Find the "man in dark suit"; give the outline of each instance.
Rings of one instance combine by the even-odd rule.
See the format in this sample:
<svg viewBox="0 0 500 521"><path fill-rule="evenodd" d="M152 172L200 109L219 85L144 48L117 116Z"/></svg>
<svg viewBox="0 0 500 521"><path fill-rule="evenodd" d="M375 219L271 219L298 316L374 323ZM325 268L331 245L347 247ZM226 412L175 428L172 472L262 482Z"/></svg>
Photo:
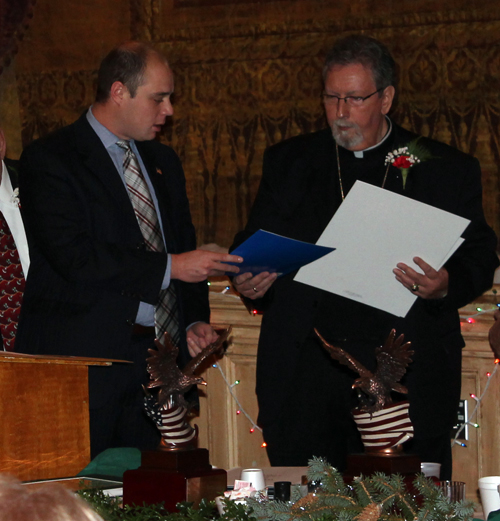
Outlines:
<svg viewBox="0 0 500 521"><path fill-rule="evenodd" d="M395 278L418 298L404 319L342 297L293 281L294 273L277 279L276 275L265 272L253 277L249 272L234 277L235 288L264 312L258 352L257 385L259 416L271 463L275 465L305 465L313 455L326 457L333 465L344 469L346 454L363 451L350 411L358 403L351 387L356 374L331 359L315 337L313 329L317 328L328 341L345 349L371 370L375 367L374 349L383 343L392 328L412 343L413 359L403 382L409 389L410 415L414 428L414 437L404 449L417 454L422 460L442 463L442 480L451 478L450 430L456 419L461 379L461 350L464 345L457 310L490 287L497 263L495 235L485 222L482 209L481 174L477 160L442 143L423 138L419 142L433 158L412 167L404 184L399 169L385 162L388 153L407 145L417 136L398 126L387 117L395 94L395 64L387 49L374 39L355 35L339 41L329 53L324 70L324 104L330 128L312 134L295 137L269 148L265 154L261 184L245 230L236 235L234 246L238 245L260 228L307 242L315 243L356 180L361 180L472 220L464 235L465 241L443 268L436 270L419 257L414 259L421 272L401 263L394 267ZM367 257L365 269L370 270L370 261Z"/></svg>
<svg viewBox="0 0 500 521"><path fill-rule="evenodd" d="M0 328L2 344L1 349L12 352L15 348L15 340L18 324L19 313L25 284L25 278L29 265L29 255L26 235L19 207L18 169L18 161L12 160L5 157L6 149L6 140L3 132L0 128Z"/></svg>
<svg viewBox="0 0 500 521"><path fill-rule="evenodd" d="M18 350L24 352L109 358L133 361L133 365L115 364L110 368L90 368L90 413L91 447L93 457L106 448L119 446L154 448L159 439L156 427L143 413L141 385L147 381L146 358L155 338L167 329L180 347L179 365L218 337L209 323L207 276L238 270L223 262L238 261L238 257L196 249L195 231L191 220L182 167L174 151L153 139L173 110L170 99L174 89L173 75L167 62L158 52L141 43L129 42L111 51L100 65L96 101L89 111L73 124L31 144L22 155L20 184L23 201L22 207L32 259L18 333Z"/></svg>

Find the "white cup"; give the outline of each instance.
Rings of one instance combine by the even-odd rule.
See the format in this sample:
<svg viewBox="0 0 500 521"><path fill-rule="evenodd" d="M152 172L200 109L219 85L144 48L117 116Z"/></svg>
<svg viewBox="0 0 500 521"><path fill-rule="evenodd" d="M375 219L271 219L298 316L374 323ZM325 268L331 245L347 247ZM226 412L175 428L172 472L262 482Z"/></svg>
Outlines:
<svg viewBox="0 0 500 521"><path fill-rule="evenodd" d="M241 480L244 481L250 482L252 487L256 489L257 491L264 490L266 486L265 483L264 474L261 469L253 468L243 469L241 473Z"/></svg>
<svg viewBox="0 0 500 521"><path fill-rule="evenodd" d="M484 516L486 520L491 511L500 510L500 492L499 488L500 482L500 476L489 476L478 479L478 481Z"/></svg>
<svg viewBox="0 0 500 521"><path fill-rule="evenodd" d="M427 477L435 477L439 479L440 475L440 471L441 465L440 463L430 462L422 462L421 465L421 472Z"/></svg>

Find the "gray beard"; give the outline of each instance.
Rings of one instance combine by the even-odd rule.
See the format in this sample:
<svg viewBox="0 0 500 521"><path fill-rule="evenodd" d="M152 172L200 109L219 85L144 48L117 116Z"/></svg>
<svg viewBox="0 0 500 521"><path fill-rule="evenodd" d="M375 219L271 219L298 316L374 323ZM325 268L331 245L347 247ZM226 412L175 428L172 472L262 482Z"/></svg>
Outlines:
<svg viewBox="0 0 500 521"><path fill-rule="evenodd" d="M354 136L348 136L347 132L340 130L337 126L337 124L341 124L345 127L346 122L340 120L339 122L335 121L331 127L333 136L336 142L341 146L349 150L354 147L358 146L363 140L363 137L359 130L359 127L356 125L351 123L349 128L354 128L355 132Z"/></svg>

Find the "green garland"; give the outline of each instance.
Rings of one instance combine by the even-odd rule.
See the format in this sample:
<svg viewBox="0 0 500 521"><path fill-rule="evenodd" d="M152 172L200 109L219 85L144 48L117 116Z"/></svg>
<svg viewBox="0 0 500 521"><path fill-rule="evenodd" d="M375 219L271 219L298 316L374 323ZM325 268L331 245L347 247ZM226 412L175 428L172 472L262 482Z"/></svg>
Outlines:
<svg viewBox="0 0 500 521"><path fill-rule="evenodd" d="M473 519L474 503L467 500L456 503L450 502L433 482L421 474L417 476L413 485L418 494L414 496L407 491L402 477L398 474L389 476L379 473L366 477L360 476L349 485L345 484L341 474L321 458L313 458L309 463L308 479L322 483L316 494L309 494L303 499L296 490L290 503L275 501L249 499L246 506L225 499L226 510L220 517L221 521L406 521L469 521ZM202 501L199 507L195 508L189 503L178 503L179 513L165 513L161 505L122 508L117 498L109 498L98 490L85 490L80 493L106 521L211 521L219 517L213 502Z"/></svg>
<svg viewBox="0 0 500 521"><path fill-rule="evenodd" d="M245 505L235 503L227 499L225 513L220 517L213 501L202 500L197 508L186 502L176 504L179 512L173 513L164 512L163 504L121 507L121 498L108 497L100 489L86 489L79 491L79 495L90 504L95 511L106 521L211 521L217 518L223 521L255 521Z"/></svg>

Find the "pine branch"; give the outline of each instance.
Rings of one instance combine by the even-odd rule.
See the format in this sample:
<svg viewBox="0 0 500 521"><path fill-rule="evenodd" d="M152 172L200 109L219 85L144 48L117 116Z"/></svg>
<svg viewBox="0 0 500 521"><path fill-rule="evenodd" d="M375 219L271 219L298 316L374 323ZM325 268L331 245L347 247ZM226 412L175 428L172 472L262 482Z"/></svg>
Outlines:
<svg viewBox="0 0 500 521"><path fill-rule="evenodd" d="M420 474L414 481L412 494L406 490L403 478L399 475L387 476L379 472L369 477L361 476L355 479L350 487L345 484L339 472L322 459L312 458L308 474L310 479L322 482L315 494L309 494L304 498L299 498L298 491L295 491L290 502L248 499L245 504L238 504L228 499L224 499L225 509L220 521L436 521L471 521L475 505L469 501L451 503L433 482ZM164 511L163 505L147 505L140 507L126 507L122 509L116 499L107 497L99 490L87 490L79 493L107 521L215 521L214 502L202 501L198 508L194 508L191 504L181 503L177 505L179 512L170 514ZM421 505L417 505L413 495L416 491L421 500Z"/></svg>
<svg viewBox="0 0 500 521"><path fill-rule="evenodd" d="M319 481L324 489L331 493L335 492L337 493L346 494L346 490L347 488L339 471L333 467L323 458L314 457L308 462L309 466L308 476L311 481Z"/></svg>
<svg viewBox="0 0 500 521"><path fill-rule="evenodd" d="M353 488L360 504L364 505L368 505L369 503L374 502L367 488L367 483L363 479L363 475L354 479L353 484Z"/></svg>

